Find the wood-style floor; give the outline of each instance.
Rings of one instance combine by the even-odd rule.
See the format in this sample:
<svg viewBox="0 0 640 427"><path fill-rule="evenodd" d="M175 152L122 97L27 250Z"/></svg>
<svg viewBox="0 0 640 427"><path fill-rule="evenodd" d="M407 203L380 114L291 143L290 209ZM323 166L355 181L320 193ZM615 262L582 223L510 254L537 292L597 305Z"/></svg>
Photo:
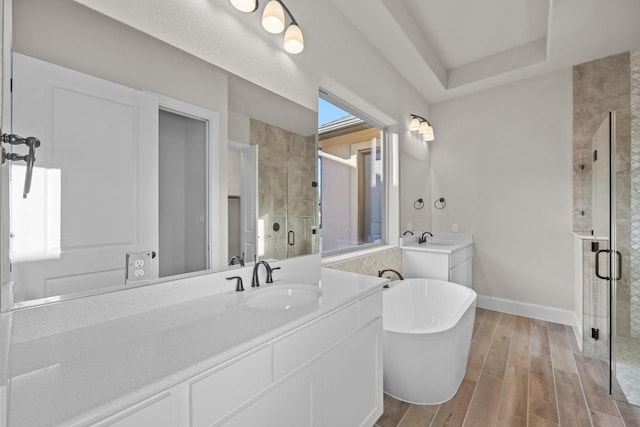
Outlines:
<svg viewBox="0 0 640 427"><path fill-rule="evenodd" d="M465 377L456 395L449 401L439 405L412 405L385 395L384 412L377 422L375 427L456 426L498 426L521 427L572 426L578 427L595 426L640 426L640 409L625 403L616 402L608 396L606 384L596 362L580 353L571 328L563 325L477 308L472 341Z"/></svg>

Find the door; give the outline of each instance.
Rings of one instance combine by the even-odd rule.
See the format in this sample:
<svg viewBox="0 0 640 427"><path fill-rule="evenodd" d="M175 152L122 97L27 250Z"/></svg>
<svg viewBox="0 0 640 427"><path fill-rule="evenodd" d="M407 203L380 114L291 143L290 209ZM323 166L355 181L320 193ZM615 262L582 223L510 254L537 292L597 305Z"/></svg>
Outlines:
<svg viewBox="0 0 640 427"><path fill-rule="evenodd" d="M611 388L613 397L640 406L640 218L637 207L640 202L640 195L637 190L640 183L640 176L636 156L627 154L634 152L639 142L631 139L631 109L623 109L610 114L611 128L610 136L611 146L611 246L612 250L609 256L611 283L609 298L610 303L611 347Z"/></svg>
<svg viewBox="0 0 640 427"><path fill-rule="evenodd" d="M608 352L601 352L595 355L607 366L610 392L614 398L636 405L640 405L640 320L640 300L638 296L640 286L640 232L640 218L634 208L640 201L636 181L640 181L640 175L635 179L634 157L628 154L633 151L630 124L630 111L627 109L610 113L596 133L593 146L598 149L594 156L594 188L594 228L603 231L610 241L596 253L596 274L606 288L595 304L603 304L607 308L608 332ZM608 209L600 208L605 204Z"/></svg>
<svg viewBox="0 0 640 427"><path fill-rule="evenodd" d="M158 101L152 95L15 53L13 57L12 131L20 135L36 136L43 142L37 152L30 195L25 200L22 196L24 165L10 164L11 210L10 214L12 275L16 302L24 300L112 286L124 286L126 252L157 251L158 244ZM156 262L150 277L158 277Z"/></svg>
<svg viewBox="0 0 640 427"><path fill-rule="evenodd" d="M257 254L257 244L258 240L257 229L258 195L258 145L251 145L241 150L241 200L240 204L241 216L241 253L244 260L248 262L255 261Z"/></svg>
<svg viewBox="0 0 640 427"><path fill-rule="evenodd" d="M207 187L207 154L209 150L207 134L207 121L174 112L160 109L159 115L159 252L157 263L159 267L159 277L164 277L200 271L208 269L210 264L210 258L208 254L209 244L207 237L208 224Z"/></svg>
<svg viewBox="0 0 640 427"><path fill-rule="evenodd" d="M0 257L1 261L0 268L0 311L6 311L13 308L13 284L11 280L9 256L10 239L9 222L9 167L0 167L0 174ZM1 67L2 75L0 76L2 105L0 107L1 133L11 133L11 109L10 100L11 72L12 68L11 53L12 18L11 1L2 1L2 27L0 34L2 38L1 53ZM5 144L0 142L1 147L5 149Z"/></svg>

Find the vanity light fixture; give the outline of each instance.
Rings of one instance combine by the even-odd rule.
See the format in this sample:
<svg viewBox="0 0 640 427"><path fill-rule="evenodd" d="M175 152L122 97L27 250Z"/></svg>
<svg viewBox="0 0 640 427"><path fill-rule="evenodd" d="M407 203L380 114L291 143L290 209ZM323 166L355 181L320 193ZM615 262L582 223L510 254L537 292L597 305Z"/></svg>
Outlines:
<svg viewBox="0 0 640 427"><path fill-rule="evenodd" d="M297 22L285 4L280 0L269 0L264 8L261 22L264 29L268 32L274 34L280 34L285 28L286 20L285 11L291 21L284 34L284 48L288 53L293 54L301 53L304 49L304 41L302 32ZM230 2L237 10L247 13L251 13L257 10L259 5L258 0L230 0Z"/></svg>
<svg viewBox="0 0 640 427"><path fill-rule="evenodd" d="M428 120L420 116L411 113L411 121L409 127L409 131L416 131L420 133L423 137L424 141L434 141L434 132L433 128Z"/></svg>

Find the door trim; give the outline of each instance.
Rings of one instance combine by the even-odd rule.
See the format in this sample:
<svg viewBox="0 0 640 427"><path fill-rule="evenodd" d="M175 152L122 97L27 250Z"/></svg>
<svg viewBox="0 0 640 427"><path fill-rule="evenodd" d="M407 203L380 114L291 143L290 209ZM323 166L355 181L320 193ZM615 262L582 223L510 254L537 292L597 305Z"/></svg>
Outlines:
<svg viewBox="0 0 640 427"><path fill-rule="evenodd" d="M226 266L228 239L226 230L227 194L221 194L221 169L225 163L221 161L221 149L219 141L220 124L219 113L211 110L150 91L145 91L157 97L158 101L158 109L205 122L206 126L206 134L207 160L206 171L208 178L206 183L207 227L207 244L208 252L207 257L209 270Z"/></svg>

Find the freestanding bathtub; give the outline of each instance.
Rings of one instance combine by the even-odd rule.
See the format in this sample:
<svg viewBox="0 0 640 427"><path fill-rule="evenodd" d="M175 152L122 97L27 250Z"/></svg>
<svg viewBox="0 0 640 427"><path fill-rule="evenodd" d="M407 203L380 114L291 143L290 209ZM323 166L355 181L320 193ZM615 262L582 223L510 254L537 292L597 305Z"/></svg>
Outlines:
<svg viewBox="0 0 640 427"><path fill-rule="evenodd" d="M406 279L402 281L390 282L390 288L383 293L383 361L384 389L387 394L404 401L417 404L437 404L448 400L454 396L465 374L475 316L476 294L472 289L448 282L432 279Z"/></svg>

